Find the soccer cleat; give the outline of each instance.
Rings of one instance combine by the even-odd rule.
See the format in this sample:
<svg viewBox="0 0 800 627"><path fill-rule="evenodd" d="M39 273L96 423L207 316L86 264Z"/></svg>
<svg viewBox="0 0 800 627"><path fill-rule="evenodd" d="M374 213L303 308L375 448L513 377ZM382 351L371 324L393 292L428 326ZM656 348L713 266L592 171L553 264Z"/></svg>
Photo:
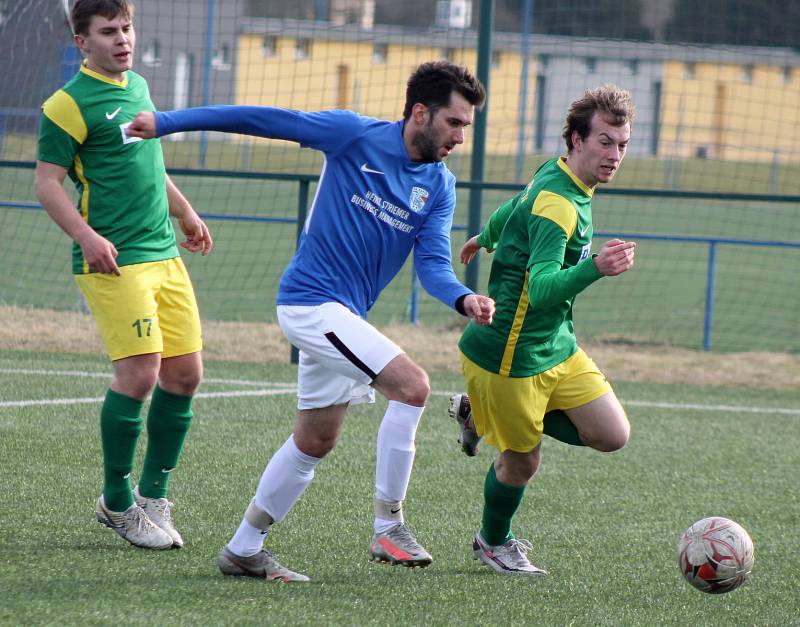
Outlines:
<svg viewBox="0 0 800 627"><path fill-rule="evenodd" d="M169 535L153 523L143 509L136 502L124 512L115 512L106 508L102 494L96 502L96 517L99 522L112 529L120 536L132 544L143 548L158 549L168 549L174 543Z"/></svg>
<svg viewBox="0 0 800 627"><path fill-rule="evenodd" d="M538 576L548 575L546 571L531 564L526 555L528 551L532 549L532 544L527 540L521 540L513 538L501 545L493 546L486 544L479 531L475 536L473 543L474 558L498 572L511 575Z"/></svg>
<svg viewBox="0 0 800 627"><path fill-rule="evenodd" d="M158 527L169 535L172 541L172 548L183 548L184 542L180 534L173 524L171 510L173 503L164 498L151 498L141 496L138 485L134 489L134 497L136 502L145 512L151 521Z"/></svg>
<svg viewBox="0 0 800 627"><path fill-rule="evenodd" d="M307 582L311 579L305 575L292 571L282 566L270 552L264 549L252 556L244 557L234 553L225 546L219 553L217 563L220 570L224 575L235 576L246 576L286 582Z"/></svg>
<svg viewBox="0 0 800 627"><path fill-rule="evenodd" d="M374 534L370 548L370 557L373 561L411 567L427 567L432 561L432 557L417 541L406 525L402 522L395 525L385 532Z"/></svg>
<svg viewBox="0 0 800 627"><path fill-rule="evenodd" d="M457 422L460 428L460 435L458 441L461 445L462 451L469 457L475 456L478 450L478 445L481 438L476 431L473 420L469 398L467 394L455 394L450 397L449 415Z"/></svg>

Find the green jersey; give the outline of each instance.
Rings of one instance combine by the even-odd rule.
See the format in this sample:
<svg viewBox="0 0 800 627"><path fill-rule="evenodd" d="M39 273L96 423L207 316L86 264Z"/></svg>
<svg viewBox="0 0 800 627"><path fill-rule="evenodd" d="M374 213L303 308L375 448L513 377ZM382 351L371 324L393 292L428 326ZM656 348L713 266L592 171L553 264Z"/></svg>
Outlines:
<svg viewBox="0 0 800 627"><path fill-rule="evenodd" d="M116 261L119 266L174 258L179 255L175 235L169 214L166 186L166 175L160 141L155 139L145 141L126 135L126 129L138 111L154 111L146 81L130 70L123 81L112 80L83 66L75 76L43 104L38 147L38 160L66 167L80 195L77 210L95 231L113 243L119 253ZM78 244L73 244L73 273L88 273L89 269Z"/></svg>
<svg viewBox="0 0 800 627"><path fill-rule="evenodd" d="M564 361L577 351L577 344L573 328L572 313L574 296L602 276L596 267L590 254L592 231L591 201L593 189L586 186L570 169L563 158L547 161L535 174L533 179L519 194L502 205L494 212L478 238L478 244L490 250L495 249L489 280L488 293L497 303L492 325L480 326L470 321L458 345L468 358L484 369L503 376L528 377L549 369Z"/></svg>

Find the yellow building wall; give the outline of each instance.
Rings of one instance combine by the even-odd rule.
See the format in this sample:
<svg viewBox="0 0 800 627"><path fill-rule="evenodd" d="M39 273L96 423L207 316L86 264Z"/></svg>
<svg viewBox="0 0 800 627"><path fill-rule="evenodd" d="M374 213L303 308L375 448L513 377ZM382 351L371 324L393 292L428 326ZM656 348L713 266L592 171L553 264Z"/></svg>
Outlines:
<svg viewBox="0 0 800 627"><path fill-rule="evenodd" d="M795 161L800 159L800 108L797 104L800 97L800 76L795 69L786 77L783 67L753 65L748 76L746 66L727 64L696 64L691 77L684 62L671 61L664 64L660 157L693 157L704 150L708 158L736 161Z"/></svg>
<svg viewBox="0 0 800 627"><path fill-rule="evenodd" d="M261 36L245 35L240 38L237 62L236 103L243 104L283 107L309 111L339 108L351 109L368 116L390 120L401 119L405 101L406 80L420 63L442 58L442 48L437 46L421 47L390 43L384 63L373 59L373 43L313 40L310 45L310 58L297 60L295 52L296 39L292 37L278 37L274 55L266 57L262 51L263 40ZM487 140L487 151L493 153L514 154L517 148L520 60L518 55L500 53L500 63L493 68L488 102L489 114ZM456 49L449 60L466 66L475 73L477 63L475 50ZM471 135L468 131L462 150L471 151ZM530 63L529 76L536 77L535 63ZM528 111L535 100L533 93L528 93ZM529 85L535 85L535 80L529 77Z"/></svg>
<svg viewBox="0 0 800 627"><path fill-rule="evenodd" d="M782 67L754 65L748 79L742 65L702 63L693 64L691 77L687 73L687 64L681 61L666 61L663 66L659 156L666 158L690 158L701 153L712 159L748 161L800 161L800 72L796 67L787 76ZM274 54L265 57L261 35L242 35L238 46L236 100L240 104L268 105L311 111L345 107L373 117L390 120L402 118L407 78L421 62L442 58L443 50L433 40L428 47L389 43L384 61L373 59L373 41L355 42L311 40L309 58L297 59L295 37L278 36ZM487 153L513 155L518 151L521 55L509 52L499 52L499 63L493 66L487 104L489 109ZM534 59L529 64L526 135L531 133L537 69ZM476 50L457 48L450 52L450 60L476 71ZM463 151L471 151L472 137L468 131ZM532 151L532 139L526 136L526 152Z"/></svg>

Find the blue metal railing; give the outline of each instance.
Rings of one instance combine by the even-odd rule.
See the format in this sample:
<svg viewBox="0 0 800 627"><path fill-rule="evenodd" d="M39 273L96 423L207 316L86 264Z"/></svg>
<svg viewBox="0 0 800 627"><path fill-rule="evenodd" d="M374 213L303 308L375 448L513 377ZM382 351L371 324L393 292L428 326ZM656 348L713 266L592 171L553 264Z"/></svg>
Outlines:
<svg viewBox="0 0 800 627"><path fill-rule="evenodd" d="M720 245L800 249L800 242L682 235L667 235L647 233L613 232L596 231L593 236L601 238L619 238L629 240L645 240L669 242L686 242L708 245L703 332L703 347L707 352L712 346L717 250ZM170 175L197 176L228 178L296 181L299 185L296 217L283 217L205 213L201 214L204 219L226 221L243 221L268 223L297 224L297 241L298 245L307 214L310 183L318 179L318 175L217 170L202 170L182 168L169 169ZM656 190L621 188L603 189L603 195L640 196L671 198L688 198L710 200L777 202L800 203L800 196L792 195L720 193L667 190ZM416 272L412 272L409 301L409 321L415 324L419 322L419 296L420 284ZM519 189L519 184L465 181L457 183L457 187L515 191ZM32 202L0 200L0 208L31 210L42 210L41 204ZM0 167L31 169L36 166L34 162L0 160ZM451 231L462 232L468 229L467 224L454 224Z"/></svg>

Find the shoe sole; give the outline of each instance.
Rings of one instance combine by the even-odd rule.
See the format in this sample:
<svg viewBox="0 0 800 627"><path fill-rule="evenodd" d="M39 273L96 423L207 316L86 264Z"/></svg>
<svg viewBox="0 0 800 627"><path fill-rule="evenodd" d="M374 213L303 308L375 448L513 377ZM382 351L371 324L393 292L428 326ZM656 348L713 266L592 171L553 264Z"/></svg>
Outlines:
<svg viewBox="0 0 800 627"><path fill-rule="evenodd" d="M228 555L220 555L217 560L217 564L221 572L226 576L247 577L266 579L266 574L263 570L259 571L249 570L247 566L231 559Z"/></svg>
<svg viewBox="0 0 800 627"><path fill-rule="evenodd" d="M309 581L308 579L304 580L300 579L294 579L289 576L284 576L278 575L270 577L266 575L265 571L253 571L248 569L244 566L231 560L228 556L219 556L217 563L218 567L222 574L226 576L243 577L248 577L268 580L269 581L281 581L285 583L301 583ZM225 570L226 566L237 569L236 572L229 572Z"/></svg>
<svg viewBox="0 0 800 627"><path fill-rule="evenodd" d="M411 568L424 568L428 566L432 563L432 559L405 560L397 559L377 554L372 554L370 557L371 561L378 563L387 564L393 566L401 566Z"/></svg>
<svg viewBox="0 0 800 627"><path fill-rule="evenodd" d="M481 438L479 436L476 441L466 442L464 440L464 423L459 416L459 412L463 395L460 394L454 395L450 398L450 406L448 412L451 418L454 419L461 429L461 434L457 440L460 445L462 450L467 456L472 457L476 456L478 449L478 444Z"/></svg>

